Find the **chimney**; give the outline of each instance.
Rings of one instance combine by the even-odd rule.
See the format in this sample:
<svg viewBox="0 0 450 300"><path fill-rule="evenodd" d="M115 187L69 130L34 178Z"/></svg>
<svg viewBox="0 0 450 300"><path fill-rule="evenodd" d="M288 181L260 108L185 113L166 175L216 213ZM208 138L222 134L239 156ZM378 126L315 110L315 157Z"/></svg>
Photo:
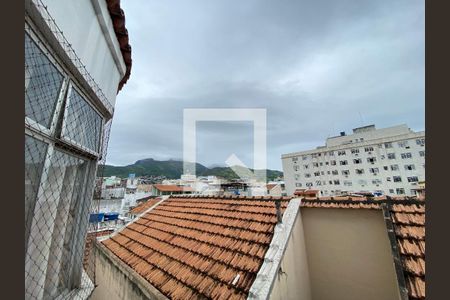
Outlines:
<svg viewBox="0 0 450 300"><path fill-rule="evenodd" d="M277 224L278 224L282 223L281 206L281 204L279 200L275 200L276 211L277 219Z"/></svg>
<svg viewBox="0 0 450 300"><path fill-rule="evenodd" d="M341 131L340 134L340 136L345 136L346 135L345 131Z"/></svg>

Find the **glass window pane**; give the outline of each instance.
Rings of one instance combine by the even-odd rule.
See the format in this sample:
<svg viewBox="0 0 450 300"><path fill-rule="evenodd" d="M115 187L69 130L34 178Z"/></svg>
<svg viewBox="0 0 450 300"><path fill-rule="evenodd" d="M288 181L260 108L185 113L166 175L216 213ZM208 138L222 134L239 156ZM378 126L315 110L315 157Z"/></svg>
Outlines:
<svg viewBox="0 0 450 300"><path fill-rule="evenodd" d="M25 135L25 247L27 245L30 227L35 206L41 176L47 150L47 144L29 136Z"/></svg>
<svg viewBox="0 0 450 300"><path fill-rule="evenodd" d="M86 202L88 207L91 201L91 196L86 194L94 178L89 178L90 170L95 164L95 162L78 158L74 156L55 150L51 160L51 164L48 171L46 190L46 196L53 198L48 201L54 201L54 209L56 213L54 221L52 233L51 245L44 294L50 298L62 293L65 289L69 288L70 283L73 279L71 275L71 260L73 255L82 256L81 250L75 251L74 247L80 243L81 239L73 234L78 226L86 227L86 225L78 224L84 215L89 213L86 209L83 213L80 209Z"/></svg>
<svg viewBox="0 0 450 300"><path fill-rule="evenodd" d="M99 152L99 148L102 124L102 120L101 117L86 101L76 90L72 88L68 101L67 111L65 112L66 118L63 127L63 136L68 138L80 145L85 147L95 152Z"/></svg>
<svg viewBox="0 0 450 300"><path fill-rule="evenodd" d="M30 118L47 128L50 128L51 123L56 107L57 100L59 95L63 80L63 76L44 54L30 37L25 32L25 116Z"/></svg>

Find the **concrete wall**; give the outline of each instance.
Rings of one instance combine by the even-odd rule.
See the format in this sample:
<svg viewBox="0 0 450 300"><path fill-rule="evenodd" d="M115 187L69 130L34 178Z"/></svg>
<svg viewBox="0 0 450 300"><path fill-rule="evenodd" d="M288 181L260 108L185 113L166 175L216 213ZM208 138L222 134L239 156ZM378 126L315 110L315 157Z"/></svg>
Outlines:
<svg viewBox="0 0 450 300"><path fill-rule="evenodd" d="M127 267L123 262L119 261L113 254L106 250L102 245L96 244L94 248L95 249L96 271L96 283L97 285L92 294L89 300L121 300L125 299L130 300L138 300L155 299L161 300L163 299L168 299L147 282L134 271Z"/></svg>
<svg viewBox="0 0 450 300"><path fill-rule="evenodd" d="M382 212L377 210L338 209L324 208L302 208L301 212L308 262L312 299L317 300L354 300L399 299L400 295L390 246Z"/></svg>
<svg viewBox="0 0 450 300"><path fill-rule="evenodd" d="M311 294L309 274L305 243L304 238L303 226L300 213L297 216L293 229L280 266L280 269L273 285L270 296L270 299L279 300L292 300L296 299L307 300L312 300Z"/></svg>
<svg viewBox="0 0 450 300"><path fill-rule="evenodd" d="M55 20L58 25L89 72L98 84L111 104L114 106L119 81L125 75L125 66L117 39L115 35L111 19L104 0L82 0L72 1L50 0L41 0L47 6L49 12ZM67 17L69 12L71 17Z"/></svg>

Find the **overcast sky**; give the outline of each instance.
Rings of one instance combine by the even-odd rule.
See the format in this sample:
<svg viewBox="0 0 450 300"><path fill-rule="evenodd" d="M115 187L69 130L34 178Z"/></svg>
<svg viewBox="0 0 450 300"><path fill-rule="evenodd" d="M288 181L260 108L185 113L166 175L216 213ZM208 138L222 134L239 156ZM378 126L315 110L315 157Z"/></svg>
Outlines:
<svg viewBox="0 0 450 300"><path fill-rule="evenodd" d="M352 0L268 1L256 0L234 1L204 1L122 0L121 4L125 12L132 50L133 65L130 79L118 95L106 162L115 165L127 165L144 158L167 159L181 159L183 151L183 108L267 108L267 164L269 168L281 170L281 154L311 149L324 144L326 138L362 125L375 124L379 128L406 123L412 130L424 130L424 114L425 98L424 89L424 0ZM233 153L249 166L253 167L253 128L251 122L203 122L198 124L197 143L197 161L206 165L224 165L225 160Z"/></svg>

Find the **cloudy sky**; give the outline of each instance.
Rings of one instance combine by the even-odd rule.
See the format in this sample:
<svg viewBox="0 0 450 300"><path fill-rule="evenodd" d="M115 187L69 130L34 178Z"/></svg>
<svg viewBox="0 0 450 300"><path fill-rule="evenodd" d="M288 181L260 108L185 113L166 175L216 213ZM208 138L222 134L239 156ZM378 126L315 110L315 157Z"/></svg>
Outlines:
<svg viewBox="0 0 450 300"><path fill-rule="evenodd" d="M358 0L270 1L256 0L234 1L203 1L122 0L133 53L133 64L131 78L118 96L108 151L108 164L125 165L142 158L169 159L181 159L183 155L183 109L188 108L265 108L267 112L267 164L269 168L281 170L281 154L305 150L324 144L326 138L362 125L375 124L379 128L406 123L413 130L424 130L424 0ZM253 167L253 128L251 122L202 122L197 125L197 161L206 165L224 165L225 160L233 153L249 166Z"/></svg>

